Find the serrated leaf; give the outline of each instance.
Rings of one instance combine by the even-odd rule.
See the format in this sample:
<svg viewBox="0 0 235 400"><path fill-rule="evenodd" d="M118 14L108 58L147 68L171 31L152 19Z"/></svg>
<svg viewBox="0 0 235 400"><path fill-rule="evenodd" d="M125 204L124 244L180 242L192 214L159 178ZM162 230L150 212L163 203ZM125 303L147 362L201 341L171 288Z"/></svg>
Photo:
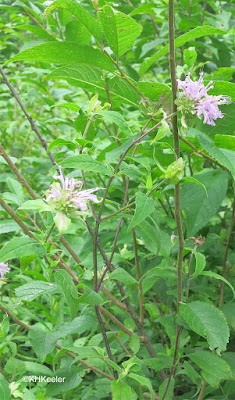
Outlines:
<svg viewBox="0 0 235 400"><path fill-rule="evenodd" d="M235 136L229 135L222 135L216 134L218 135L215 135L214 139L216 147L223 148L233 151L235 151Z"/></svg>
<svg viewBox="0 0 235 400"><path fill-rule="evenodd" d="M81 45L74 42L48 42L32 47L34 48L27 49L19 53L10 59L7 63L20 60L23 61L28 61L61 64L83 64L95 66L107 70L111 72L114 70L114 66L108 57L97 49L92 48L91 46Z"/></svg>
<svg viewBox="0 0 235 400"><path fill-rule="evenodd" d="M161 98L170 100L171 94L171 90L169 86L168 85L156 82L138 82L137 85L138 88L146 97L155 102L159 101Z"/></svg>
<svg viewBox="0 0 235 400"><path fill-rule="evenodd" d="M47 77L49 79L63 79L72 85L83 88L93 93L97 93L102 96L106 99L107 95L101 69L96 67L92 65L85 65L87 66L76 64L78 65L69 65L58 68L51 72ZM116 77L107 78L107 82L109 89L110 95L113 101L124 102L138 108L138 104L140 97L134 88L131 87L129 83Z"/></svg>
<svg viewBox="0 0 235 400"><path fill-rule="evenodd" d="M99 16L104 32L105 37L109 45L114 53L118 56L122 55L132 48L135 41L139 36L142 31L142 26L137 23L134 19L127 15L121 12L116 12L115 14L110 6L104 6L101 12L99 12Z"/></svg>
<svg viewBox="0 0 235 400"><path fill-rule="evenodd" d="M222 34L226 33L226 32L220 29L215 28L211 26L200 26L180 36L178 36L175 40L175 48L182 46L186 43L200 37L206 36L214 34ZM168 54L169 49L169 45L165 45L162 49L142 63L140 67L140 71L139 72L140 76L143 76L148 69L160 58L165 55Z"/></svg>
<svg viewBox="0 0 235 400"><path fill-rule="evenodd" d="M216 213L226 195L228 182L228 175L225 171L219 170L212 170L210 171L199 174L194 177L206 187L207 192L201 187L192 183L188 183L187 185L183 185L181 191L181 200L182 208L186 216L187 234L188 237L193 236L204 226L205 226Z"/></svg>
<svg viewBox="0 0 235 400"><path fill-rule="evenodd" d="M232 373L229 364L217 355L209 352L203 351L198 351L193 354L189 354L188 357L197 365L202 369L202 377L206 380L208 384L215 388L219 386L220 381L229 379L233 379Z"/></svg>
<svg viewBox="0 0 235 400"><path fill-rule="evenodd" d="M52 209L46 202L41 199L37 199L33 200L29 200L23 203L18 209L30 210L39 211L52 211Z"/></svg>
<svg viewBox="0 0 235 400"><path fill-rule="evenodd" d="M32 346L40 361L43 362L48 354L52 352L56 344L57 340L61 337L62 337L61 332L45 332L41 330L31 330L28 336Z"/></svg>
<svg viewBox="0 0 235 400"><path fill-rule="evenodd" d="M216 349L216 350L219 355L221 351L225 351L227 344L229 340L229 331L227 323L222 312L212 305L208 303L197 301L191 303L180 306L180 314L184 319L190 328L195 332L206 339L209 345L210 350Z"/></svg>
<svg viewBox="0 0 235 400"><path fill-rule="evenodd" d="M43 257L46 253L46 249L43 245L28 237L24 236L25 237L15 238L13 239L9 242L1 249L0 254L0 259L2 263L11 259L18 258L18 259L24 256L29 256L27 255L35 254L39 256L39 257Z"/></svg>
<svg viewBox="0 0 235 400"><path fill-rule="evenodd" d="M119 267L113 271L109 276L109 279L114 279L118 281L127 285L138 285L138 283L135 278L132 277L127 271L120 267Z"/></svg>
<svg viewBox="0 0 235 400"><path fill-rule="evenodd" d="M129 345L132 350L134 353L138 353L138 352L140 348L140 337L136 335L132 335L131 337L130 344L131 345Z"/></svg>
<svg viewBox="0 0 235 400"><path fill-rule="evenodd" d="M42 294L53 292L57 289L58 291L58 286L55 284L50 283L43 281L33 281L19 287L15 289L15 293L17 297L21 300L28 301L32 301L36 298Z"/></svg>
<svg viewBox="0 0 235 400"><path fill-rule="evenodd" d="M81 5L76 2L72 0L56 0L45 10L44 15L46 17L52 13L55 9L60 8L64 9L68 11L77 18L98 41L100 41L102 37L102 33L98 20L97 20L88 13Z"/></svg>
<svg viewBox="0 0 235 400"><path fill-rule="evenodd" d="M122 381L116 382L118 381L112 381L111 385L112 395L112 399L115 400L131 400L132 393L131 391L131 387L126 384L126 383Z"/></svg>
<svg viewBox="0 0 235 400"><path fill-rule="evenodd" d="M221 310L224 314L229 325L231 327L235 330L235 303L229 303L222 305L220 308Z"/></svg>
<svg viewBox="0 0 235 400"><path fill-rule="evenodd" d="M55 275L55 280L57 283L61 288L68 305L70 310L71 317L72 319L76 316L78 305L78 294L76 286L75 286L72 278L68 273L67 271L62 270L58 270Z"/></svg>
<svg viewBox="0 0 235 400"><path fill-rule="evenodd" d="M153 199L149 197L145 194L141 192L137 192L136 197L136 207L134 216L130 224L128 229L129 231L136 226L141 224L146 218L152 214L155 208L155 203Z"/></svg>
<svg viewBox="0 0 235 400"><path fill-rule="evenodd" d="M110 169L105 165L103 163L96 160L90 156L81 154L82 155L73 156L69 157L63 161L61 162L61 166L67 168L79 169L82 170L87 171L91 171L106 175L112 175L111 169Z"/></svg>
<svg viewBox="0 0 235 400"><path fill-rule="evenodd" d="M80 374L77 370L76 368L71 367L69 368L60 368L62 369L56 371L56 376L63 378L65 378L63 381L58 384L58 382L53 382L49 384L46 390L46 393L50 398L56 396L61 393L63 392L67 392L78 387L82 381L81 375Z"/></svg>

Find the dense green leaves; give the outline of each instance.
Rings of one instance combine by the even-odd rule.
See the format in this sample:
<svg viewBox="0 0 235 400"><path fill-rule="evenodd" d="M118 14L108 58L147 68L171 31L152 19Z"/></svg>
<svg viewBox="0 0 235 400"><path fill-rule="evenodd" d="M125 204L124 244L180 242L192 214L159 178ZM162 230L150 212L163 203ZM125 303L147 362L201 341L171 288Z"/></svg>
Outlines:
<svg viewBox="0 0 235 400"><path fill-rule="evenodd" d="M180 310L180 314L184 319L192 330L198 334L206 338L208 342L210 350L216 349L219 355L221 351L225 351L227 344L229 340L229 331L227 323L223 314L211 304L199 301L195 301L186 305L181 305Z"/></svg>
<svg viewBox="0 0 235 400"><path fill-rule="evenodd" d="M41 257L46 254L46 250L44 246L43 245L28 237L24 236L25 237L21 237L13 239L9 242L2 248L0 252L0 256L1 262L4 262L15 258L19 258L33 254L35 254Z"/></svg>
<svg viewBox="0 0 235 400"><path fill-rule="evenodd" d="M76 17L90 32L97 40L101 40L102 34L101 29L99 25L99 22L93 17L80 5L71 0L56 0L45 10L44 15L47 18L54 10L59 9L64 9L68 11Z"/></svg>
<svg viewBox="0 0 235 400"><path fill-rule="evenodd" d="M113 381L111 385L112 392L112 396L113 400L130 400L131 398L131 389L125 382L119 381L120 382Z"/></svg>
<svg viewBox="0 0 235 400"><path fill-rule="evenodd" d="M182 46L186 43L192 41L197 38L214 34L222 34L226 33L223 30L215 28L211 26L200 26L176 38L175 43L175 47L179 47ZM161 57L167 54L169 49L169 45L167 45L164 47L154 55L145 61L144 62L141 66L140 71L140 76L144 75L147 70Z"/></svg>
<svg viewBox="0 0 235 400"><path fill-rule="evenodd" d="M0 376L0 395L2 400L9 400L11 395L11 393L8 382L5 379L1 373Z"/></svg>
<svg viewBox="0 0 235 400"><path fill-rule="evenodd" d="M189 355L189 358L197 365L202 369L201 373L206 382L213 387L217 388L221 380L228 379L233 379L231 371L229 364L220 357L207 351L197 351L197 352Z"/></svg>

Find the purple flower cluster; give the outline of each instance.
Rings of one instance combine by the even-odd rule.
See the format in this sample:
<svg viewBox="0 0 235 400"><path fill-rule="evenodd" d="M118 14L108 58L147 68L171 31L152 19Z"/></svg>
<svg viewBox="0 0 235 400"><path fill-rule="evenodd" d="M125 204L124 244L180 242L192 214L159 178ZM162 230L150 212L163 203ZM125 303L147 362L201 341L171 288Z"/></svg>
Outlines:
<svg viewBox="0 0 235 400"><path fill-rule="evenodd" d="M10 267L9 269L8 264L6 264L2 262L1 264L0 262L0 276L2 280L4 278L4 274L9 272L10 271Z"/></svg>
<svg viewBox="0 0 235 400"><path fill-rule="evenodd" d="M199 81L192 81L190 77L190 72L186 77L185 81L178 80L178 88L182 90L181 98L187 98L190 102L191 107L190 112L193 114L197 114L197 116L200 120L204 116L203 124L204 123L214 126L216 118L223 118L223 114L218 107L219 105L228 104L232 99L228 96L220 95L218 96L208 95L208 91L214 87L212 80L205 86L203 82L203 74L201 71ZM184 103L181 101L182 105Z"/></svg>
<svg viewBox="0 0 235 400"><path fill-rule="evenodd" d="M87 210L87 201L91 201L95 203L101 202L97 198L97 196L92 193L102 188L97 187L92 189L81 190L83 183L80 181L76 181L72 178L64 177L61 170L61 167L59 167L60 174L59 176L55 175L52 177L56 180L58 180L61 182L53 182L50 187L47 191L48 196L45 201L51 206L59 210L70 211L79 209L81 211Z"/></svg>

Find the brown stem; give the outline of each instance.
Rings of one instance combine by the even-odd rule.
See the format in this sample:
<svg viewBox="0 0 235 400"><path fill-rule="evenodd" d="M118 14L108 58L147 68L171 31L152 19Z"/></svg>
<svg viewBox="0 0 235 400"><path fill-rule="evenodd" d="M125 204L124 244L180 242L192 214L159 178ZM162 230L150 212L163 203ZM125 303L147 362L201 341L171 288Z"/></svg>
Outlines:
<svg viewBox="0 0 235 400"><path fill-rule="evenodd" d="M223 277L226 278L227 272L227 258L230 242L232 236L234 223L235 215L235 197L234 199L232 213L230 224L230 226L225 249L223 260ZM221 307L223 303L224 292L225 282L222 281L221 284L220 294L219 303L219 307Z"/></svg>
<svg viewBox="0 0 235 400"><path fill-rule="evenodd" d="M46 141L45 140L39 131L31 116L28 112L25 106L22 102L18 94L14 88L9 81L7 77L1 67L0 68L0 72L3 78L3 82L7 85L10 90L21 108L29 122L31 126L31 129L35 132L41 143L46 152L48 148ZM50 151L49 150L48 155L53 165L57 165L57 163L54 157Z"/></svg>
<svg viewBox="0 0 235 400"><path fill-rule="evenodd" d="M137 275L137 279L139 284L139 295L140 313L140 321L143 325L144 315L144 300L142 283L141 278L141 274L140 270L138 253L136 236L135 231L135 229L132 229L133 244L134 248L135 259L135 263Z"/></svg>
<svg viewBox="0 0 235 400"><path fill-rule="evenodd" d="M177 107L176 103L177 93L176 65L175 60L175 43L174 20L174 0L169 0L169 12L168 16L169 38L169 60L171 80L172 100L172 110L175 114L172 119L172 125L174 146L174 150L176 159L180 158L180 150L179 137L177 117ZM180 185L179 183L175 185L175 215L176 219L177 229L179 240L179 247L177 265L177 314L179 314L179 308L182 301L182 271L183 263L184 241L184 237L182 227L181 215L180 194ZM162 400L166 398L172 377L174 376L176 370L177 354L179 349L180 343L181 327L177 324L177 330L176 334L175 347L174 359L173 364L170 375L165 392L162 398Z"/></svg>
<svg viewBox="0 0 235 400"><path fill-rule="evenodd" d="M202 400L205 389L207 385L207 383L205 380L202 386L198 397L197 400Z"/></svg>
<svg viewBox="0 0 235 400"><path fill-rule="evenodd" d="M119 335L116 335L113 331L111 327L104 317L101 312L100 312L102 319L104 323L112 334L115 339L119 344L125 352L129 357L132 357L132 355L121 341L118 336Z"/></svg>
<svg viewBox="0 0 235 400"><path fill-rule="evenodd" d="M112 314L102 306L98 306L101 312L104 314L116 325L124 332L128 334L130 336L132 336L134 333L127 328Z"/></svg>
<svg viewBox="0 0 235 400"><path fill-rule="evenodd" d="M204 158L208 159L212 162L218 165L219 167L228 172L230 172L228 168L223 165L218 161L212 157L200 150L200 157L201 155ZM181 135L180 136L180 140L182 141L190 147L196 152L199 152L199 151L196 146L187 139Z"/></svg>

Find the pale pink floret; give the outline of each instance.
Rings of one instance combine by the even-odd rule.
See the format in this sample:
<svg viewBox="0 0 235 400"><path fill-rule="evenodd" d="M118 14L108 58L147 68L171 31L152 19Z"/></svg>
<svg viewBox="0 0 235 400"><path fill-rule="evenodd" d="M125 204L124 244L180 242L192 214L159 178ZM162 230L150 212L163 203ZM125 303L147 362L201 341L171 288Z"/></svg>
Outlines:
<svg viewBox="0 0 235 400"><path fill-rule="evenodd" d="M103 188L98 187L94 188L85 190L81 190L83 183L80 181L76 181L72 178L64 177L61 170L61 167L59 167L60 176L54 175L53 178L59 180L61 184L57 182L53 182L47 192L48 196L46 199L47 202L53 202L54 205L59 205L59 202L62 202L64 208L68 208L79 209L83 211L87 210L87 202L91 201L95 203L99 203L101 201L97 199L97 196L91 193Z"/></svg>
<svg viewBox="0 0 235 400"><path fill-rule="evenodd" d="M195 82L190 79L190 72L186 77L185 81L178 80L178 88L183 90L183 96L185 96L189 99L195 102L194 107L195 108L191 110L192 114L196 112L198 118L200 119L204 117L203 123L215 126L215 120L219 118L223 118L224 114L219 110L218 105L229 104L231 100L231 97L222 95L218 96L208 95L208 91L214 87L212 80L205 86L203 82L203 73L200 73L200 77L198 81Z"/></svg>
<svg viewBox="0 0 235 400"><path fill-rule="evenodd" d="M1 264L0 262L0 276L2 280L4 278L4 274L9 272L10 270L10 268L8 268L8 264L6 264L2 262Z"/></svg>

